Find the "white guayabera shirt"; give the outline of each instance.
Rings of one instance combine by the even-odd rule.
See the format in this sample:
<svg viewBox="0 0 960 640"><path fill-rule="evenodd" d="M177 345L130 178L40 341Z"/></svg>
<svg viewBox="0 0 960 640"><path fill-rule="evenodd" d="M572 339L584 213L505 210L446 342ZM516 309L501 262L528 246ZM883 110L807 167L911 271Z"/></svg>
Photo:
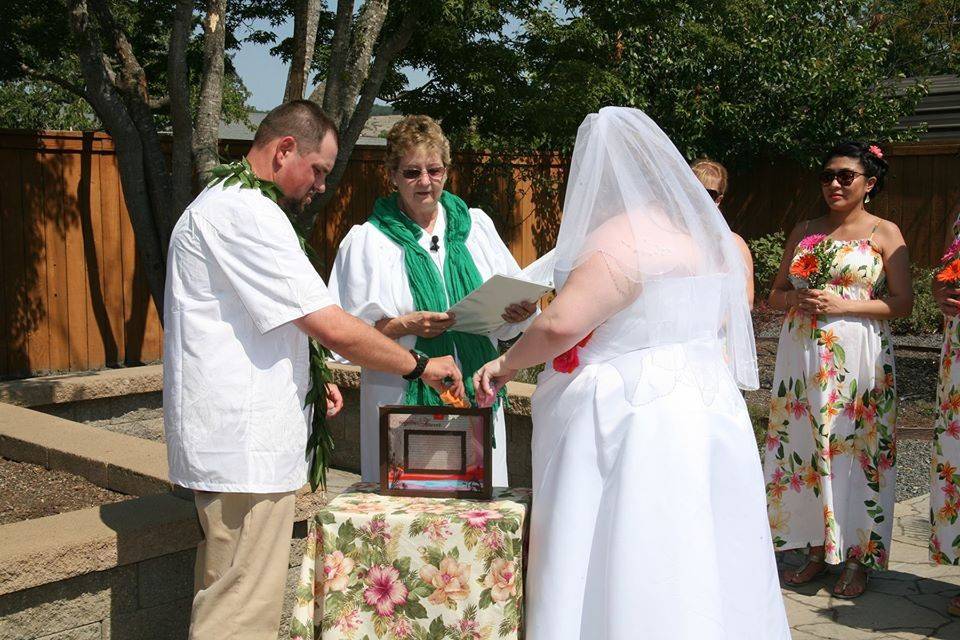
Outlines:
<svg viewBox="0 0 960 640"><path fill-rule="evenodd" d="M205 189L188 207L173 230L168 255L164 317L164 418L171 482L185 487L207 491L265 493L294 491L306 483L308 466L305 451L311 422L302 405L309 386L308 339L291 321L334 303L324 283L302 251L293 228L282 210L258 190L217 185Z"/></svg>

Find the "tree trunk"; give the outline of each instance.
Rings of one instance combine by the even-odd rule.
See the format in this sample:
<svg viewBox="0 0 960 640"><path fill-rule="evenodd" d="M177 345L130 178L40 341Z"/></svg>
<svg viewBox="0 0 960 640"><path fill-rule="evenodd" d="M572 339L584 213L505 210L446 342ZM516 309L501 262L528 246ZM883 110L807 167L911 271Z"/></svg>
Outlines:
<svg viewBox="0 0 960 640"><path fill-rule="evenodd" d="M173 136L171 167L172 177L172 209L176 220L191 200L193 171L192 162L192 120L189 101L189 75L186 55L193 14L193 0L177 0L169 43L168 60L168 86Z"/></svg>
<svg viewBox="0 0 960 640"><path fill-rule="evenodd" d="M419 16L413 10L404 16L399 28L388 38L382 42L376 53L372 67L368 65L369 73L362 83L359 101L353 106L356 94L351 90L344 92L343 97L351 101L349 121L340 127L340 143L336 162L326 182L326 190L301 212L298 222L306 229L312 229L319 213L334 196L336 189L346 170L350 156L369 116L387 73L398 55L408 44L417 25Z"/></svg>
<svg viewBox="0 0 960 640"><path fill-rule="evenodd" d="M204 34L203 61L203 72L196 123L193 140L193 150L197 173L203 183L208 179L210 170L219 163L218 147L224 71L226 0L207 0L207 12L203 22Z"/></svg>
<svg viewBox="0 0 960 640"><path fill-rule="evenodd" d="M334 117L337 105L340 99L340 94L350 41L354 0L338 0L335 24L331 45L330 58L327 77L325 82L316 88L310 99L320 104L325 112L339 124L339 119Z"/></svg>
<svg viewBox="0 0 960 640"><path fill-rule="evenodd" d="M167 245L175 216L172 210L172 187L166 158L162 150L147 91L146 76L125 33L116 23L106 0L91 0L91 6L99 21L100 31L105 34L112 43L120 65L118 73L114 74L112 83L123 99L129 116L140 138L147 192L152 207L154 224L159 236L161 257L165 261Z"/></svg>
<svg viewBox="0 0 960 640"><path fill-rule="evenodd" d="M287 102L303 98L309 79L309 74L312 64L321 7L321 0L297 0L294 12L294 51L288 76L283 101Z"/></svg>
<svg viewBox="0 0 960 640"><path fill-rule="evenodd" d="M346 63L337 89L338 93L337 99L332 105L332 110L326 111L338 125L341 132L346 128L353 114L360 90L368 76L373 52L389 10L390 0L366 0L359 13Z"/></svg>
<svg viewBox="0 0 960 640"><path fill-rule="evenodd" d="M164 291L165 265L155 222L156 217L146 178L143 144L139 132L111 78L116 75L109 69L97 35L91 31L89 11L85 0L71 0L68 6L71 29L77 39L81 70L86 86L86 98L114 140L125 202L130 215L140 262L144 270L149 290L158 310L162 312Z"/></svg>

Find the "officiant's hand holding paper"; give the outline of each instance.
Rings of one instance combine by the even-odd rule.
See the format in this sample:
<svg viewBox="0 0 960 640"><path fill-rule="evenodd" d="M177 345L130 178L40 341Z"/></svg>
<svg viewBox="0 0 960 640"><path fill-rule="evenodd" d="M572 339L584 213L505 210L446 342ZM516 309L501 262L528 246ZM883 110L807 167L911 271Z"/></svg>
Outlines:
<svg viewBox="0 0 960 640"><path fill-rule="evenodd" d="M456 321L455 313L447 312L417 311L394 318L384 318L376 323L376 328L389 337L395 339L410 335L425 338L432 338L442 334L453 326Z"/></svg>
<svg viewBox="0 0 960 640"><path fill-rule="evenodd" d="M520 278L500 275L495 275L455 304L449 311L456 314L456 322L453 328L458 331L480 335L489 335L496 331L506 323L517 323L528 319L535 310L535 301L552 289L549 285L530 282Z"/></svg>
<svg viewBox="0 0 960 640"><path fill-rule="evenodd" d="M521 301L521 302L509 305L501 316L505 322L513 324L525 321L535 313L537 308L537 303L534 301Z"/></svg>
<svg viewBox="0 0 960 640"><path fill-rule="evenodd" d="M436 337L452 327L456 320L455 314L447 312L418 311L402 316L407 331L407 335L415 335L419 337L428 338Z"/></svg>

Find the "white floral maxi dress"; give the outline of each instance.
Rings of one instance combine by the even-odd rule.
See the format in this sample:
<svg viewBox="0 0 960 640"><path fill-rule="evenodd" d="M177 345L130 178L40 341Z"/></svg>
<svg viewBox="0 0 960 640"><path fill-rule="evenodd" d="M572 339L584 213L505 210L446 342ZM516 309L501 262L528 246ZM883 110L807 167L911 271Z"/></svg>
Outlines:
<svg viewBox="0 0 960 640"><path fill-rule="evenodd" d="M931 464L931 480L930 509L931 529L930 552L932 561L938 564L960 565L960 522L957 515L960 510L960 429L960 337L960 315L948 318L944 331L937 395L938 412L934 424L934 443ZM960 217L953 226L955 237L960 237Z"/></svg>
<svg viewBox="0 0 960 640"><path fill-rule="evenodd" d="M764 459L768 511L775 547L782 550L824 545L827 563L837 564L854 557L872 569L885 569L889 555L895 497L896 459L895 427L897 410L893 351L888 322L855 316L811 315L791 311L786 317L779 338ZM825 288L846 299L871 300L884 281L883 259L871 235L869 239L847 241L827 240L840 245L830 269L831 281Z"/></svg>

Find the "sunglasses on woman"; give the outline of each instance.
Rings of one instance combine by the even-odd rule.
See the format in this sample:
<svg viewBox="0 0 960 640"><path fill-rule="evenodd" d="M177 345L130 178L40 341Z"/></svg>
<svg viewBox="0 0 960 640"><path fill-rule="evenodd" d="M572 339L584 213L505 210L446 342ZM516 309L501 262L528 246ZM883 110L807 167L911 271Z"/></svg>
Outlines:
<svg viewBox="0 0 960 640"><path fill-rule="evenodd" d="M825 170L820 173L818 177L821 185L826 186L831 184L836 179L842 187L849 187L857 176L864 176L865 174L848 169L843 169L837 171L829 170Z"/></svg>
<svg viewBox="0 0 960 640"><path fill-rule="evenodd" d="M723 194L717 190L709 188L705 188L706 191L711 199L716 202Z"/></svg>
<svg viewBox="0 0 960 640"><path fill-rule="evenodd" d="M400 173L404 179L411 180L415 180L420 178L421 174L425 171L428 175L430 179L435 181L440 179L445 173L447 167L441 166L435 166L424 169L416 168L410 168L402 169Z"/></svg>

